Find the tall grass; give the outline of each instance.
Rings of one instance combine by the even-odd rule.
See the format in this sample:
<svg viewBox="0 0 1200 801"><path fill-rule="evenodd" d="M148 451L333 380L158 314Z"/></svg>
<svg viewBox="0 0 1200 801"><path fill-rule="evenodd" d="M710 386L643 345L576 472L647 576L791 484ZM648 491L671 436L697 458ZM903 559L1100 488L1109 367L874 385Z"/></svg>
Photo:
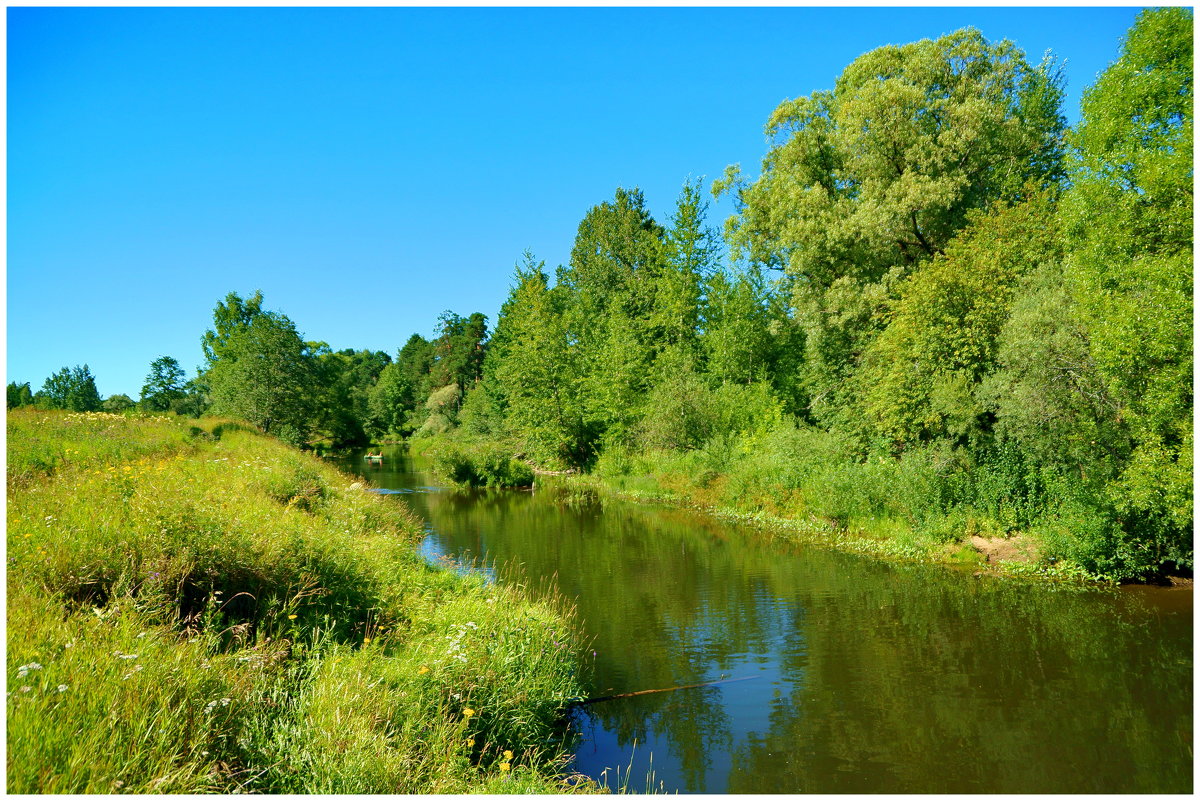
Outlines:
<svg viewBox="0 0 1200 801"><path fill-rule="evenodd" d="M1069 530L1079 515L1064 499L1070 494L1014 463L1004 471L971 463L959 450L916 449L899 458L873 456L862 460L851 443L835 434L779 419L772 426L738 434L716 433L695 448L612 448L603 452L586 481L627 495L679 501L736 517L774 522L803 532L805 537L845 549L904 559L959 561L973 535L995 538L1022 534L1038 541L1044 555L1055 555L1057 562L1021 567L1021 572L1076 578L1100 576L1080 566L1090 564L1078 545L1080 538Z"/></svg>
<svg viewBox="0 0 1200 801"><path fill-rule="evenodd" d="M8 792L431 792L588 790L594 786L561 778L566 751L561 712L582 690L573 666L580 648L566 607L425 565L413 552L420 524L391 499L374 496L320 461L232 424L19 411L8 413Z"/></svg>

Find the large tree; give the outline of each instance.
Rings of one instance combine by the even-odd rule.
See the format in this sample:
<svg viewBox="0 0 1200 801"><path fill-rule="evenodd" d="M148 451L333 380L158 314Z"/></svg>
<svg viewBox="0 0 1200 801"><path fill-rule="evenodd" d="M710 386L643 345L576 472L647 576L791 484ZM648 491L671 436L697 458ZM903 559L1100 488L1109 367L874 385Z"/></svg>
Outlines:
<svg viewBox="0 0 1200 801"><path fill-rule="evenodd" d="M212 411L244 419L266 433L272 433L296 444L302 443L315 422L320 373L312 346L301 338L291 320L281 313L256 309L251 315L229 315L247 307L236 294L231 293L224 304L218 304L214 317L219 332L208 331L204 339L206 351L214 356L206 375L212 398ZM256 293L254 306L261 304L261 293Z"/></svg>
<svg viewBox="0 0 1200 801"><path fill-rule="evenodd" d="M1121 421L1127 425L1134 452L1110 494L1124 526L1147 538L1141 558L1146 561L1191 563L1193 427L1193 14L1189 8L1165 8L1141 12L1124 42L1120 56L1084 94L1081 123L1072 135L1071 188L1064 200L1068 250L1067 277L1091 345L1091 352Z"/></svg>
<svg viewBox="0 0 1200 801"><path fill-rule="evenodd" d="M880 48L857 58L840 76L833 90L783 102L771 116L766 131L772 143L757 181L746 185L733 167L715 190L734 190L740 211L726 226L735 253L768 267L783 270L791 287L798 320L805 330L807 387L817 417L829 417L846 404L846 377L852 372L867 342L881 328L881 310L892 297L894 285L915 267L942 252L973 211L999 200L1015 200L1058 179L1061 172L1061 80L1052 61L1033 68L1013 42L988 43L977 30L965 29L937 39Z"/></svg>

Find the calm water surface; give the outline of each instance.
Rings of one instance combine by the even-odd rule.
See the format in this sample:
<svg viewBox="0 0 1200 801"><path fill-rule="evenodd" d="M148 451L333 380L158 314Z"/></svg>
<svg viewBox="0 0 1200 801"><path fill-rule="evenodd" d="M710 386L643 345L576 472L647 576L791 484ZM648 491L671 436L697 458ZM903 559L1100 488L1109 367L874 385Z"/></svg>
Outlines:
<svg viewBox="0 0 1200 801"><path fill-rule="evenodd" d="M581 734L574 768L614 786L628 777L629 788L699 793L1192 792L1192 591L1143 588L1081 592L985 578L937 567L894 565L782 541L765 534L681 510L616 502L568 503L554 490L449 492L399 449L388 449L383 465L367 465L360 453L341 461L426 520L425 555L491 565L500 579L550 585L575 603L594 651L593 697L737 678L714 686L609 700L584 707L574 721Z"/></svg>

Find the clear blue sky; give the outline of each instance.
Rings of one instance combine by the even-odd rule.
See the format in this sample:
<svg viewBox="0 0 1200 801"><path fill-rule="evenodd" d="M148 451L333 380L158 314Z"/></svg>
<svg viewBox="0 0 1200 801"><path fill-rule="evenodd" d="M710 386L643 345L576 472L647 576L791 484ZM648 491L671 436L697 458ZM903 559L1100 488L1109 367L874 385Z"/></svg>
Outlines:
<svg viewBox="0 0 1200 801"><path fill-rule="evenodd" d="M1013 39L1035 63L1048 48L1067 63L1067 117L1076 121L1081 93L1114 58L1137 8L797 8L761 9L474 9L8 8L7 381L29 381L35 391L59 367L88 363L103 396L123 392L136 399L151 360L170 354L193 375L214 305L229 292L263 290L267 307L291 316L304 336L341 348L396 350L414 331L430 337L440 311L483 312L493 323L517 262L528 247L551 268L567 260L577 225L589 207L612 197L617 186L641 186L656 217L665 221L687 176L718 177L731 162L756 176L766 147L762 126L779 101L829 87L855 57L880 45L930 38L973 24L990 40ZM731 212L724 202L710 210L714 226Z"/></svg>

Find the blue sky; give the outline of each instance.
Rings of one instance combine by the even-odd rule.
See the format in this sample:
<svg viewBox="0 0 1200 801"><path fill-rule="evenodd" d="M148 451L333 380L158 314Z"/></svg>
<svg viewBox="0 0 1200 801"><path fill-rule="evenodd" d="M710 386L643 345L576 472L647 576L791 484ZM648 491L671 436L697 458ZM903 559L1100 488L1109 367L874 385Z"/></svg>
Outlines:
<svg viewBox="0 0 1200 801"><path fill-rule="evenodd" d="M567 261L577 225L590 206L612 197L617 186L641 187L655 216L665 222L687 177L717 178L731 162L756 176L766 147L762 126L780 100L830 88L846 64L875 47L933 37L973 24L990 40L1013 39L1035 63L1048 48L1066 62L1068 120L1076 121L1081 93L1114 58L1138 8L753 8L471 9L7 8L7 377L36 388L59 367L88 363L103 396L122 392L136 398L152 360L173 355L191 375L202 359L200 341L216 303L229 292L264 291L266 307L288 314L305 337L341 348L396 350L414 331L429 337L442 310L485 313L493 323L520 255L528 248L550 268ZM715 227L732 211L724 201L709 211Z"/></svg>

